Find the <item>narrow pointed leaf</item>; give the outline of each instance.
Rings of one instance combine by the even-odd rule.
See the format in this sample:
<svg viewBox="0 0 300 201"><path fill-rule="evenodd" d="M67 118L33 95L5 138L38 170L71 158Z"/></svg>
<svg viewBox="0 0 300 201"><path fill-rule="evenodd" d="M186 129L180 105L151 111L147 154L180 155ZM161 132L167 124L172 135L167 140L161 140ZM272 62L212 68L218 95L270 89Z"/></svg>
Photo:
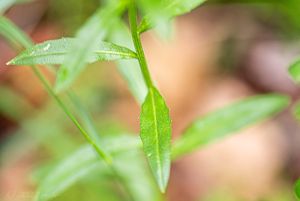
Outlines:
<svg viewBox="0 0 300 201"><path fill-rule="evenodd" d="M117 20L119 16L123 11L125 7L125 5L121 3L116 5L104 7L104 8L97 11L83 26L76 34L76 42L72 46L72 51L67 55L65 60L63 64L60 68L57 75L56 85L55 87L58 92L68 88L71 84L85 67L94 51L97 50L97 41L102 41L106 36L110 29L110 24Z"/></svg>
<svg viewBox="0 0 300 201"><path fill-rule="evenodd" d="M171 122L169 114L169 110L165 103L165 101L156 88L150 86L148 94L143 104L140 119L140 133L143 144L144 150L152 171L160 189L164 193L168 182L170 169L170 151L171 129Z"/></svg>
<svg viewBox="0 0 300 201"><path fill-rule="evenodd" d="M300 84L300 60L291 65L289 69L289 73L295 82Z"/></svg>
<svg viewBox="0 0 300 201"><path fill-rule="evenodd" d="M36 201L45 201L53 198L58 196L77 182L82 179L90 173L96 171L106 170L107 167L103 161L99 159L98 155L90 145L85 145L65 159L53 167L51 169L47 174L46 177L42 180L36 195ZM116 138L106 139L103 143L105 147L113 156L117 157L118 154L126 152L129 150L136 149L140 147L140 141L137 137L123 135Z"/></svg>
<svg viewBox="0 0 300 201"><path fill-rule="evenodd" d="M7 19L5 17L1 17L0 15L0 28L3 24L5 28L6 29L2 32L1 33L2 29L0 29L0 33L0 35L4 36L7 40L11 40L15 42L15 44L20 46L22 47L29 48L33 46L33 43L29 37L20 29ZM102 150L101 146L97 145L97 148L99 152L103 152L102 153L101 155L105 157L103 158L108 158L108 154L107 156L104 155L106 155ZM51 66L46 66L49 67Z"/></svg>
<svg viewBox="0 0 300 201"><path fill-rule="evenodd" d="M52 40L41 43L34 46L24 51L15 58L7 64L20 65L24 65L47 64L62 64L67 56L71 51L74 43L76 43L76 39L72 38L61 38L63 39ZM87 58L87 62L90 63L97 61L106 61L122 59L129 59L136 58L136 54L132 51L127 48L116 45L112 43L105 42L99 41L97 44L97 49L95 49L91 55Z"/></svg>
<svg viewBox="0 0 300 201"><path fill-rule="evenodd" d="M175 143L172 151L172 158L176 158L180 156L184 155L200 147L210 143L216 140L224 137L234 133L244 128L257 122L265 119L281 111L288 106L289 100L287 97L279 95L272 94L270 95L265 95L257 96L246 99L217 111L210 114L203 118L196 120L183 134Z"/></svg>

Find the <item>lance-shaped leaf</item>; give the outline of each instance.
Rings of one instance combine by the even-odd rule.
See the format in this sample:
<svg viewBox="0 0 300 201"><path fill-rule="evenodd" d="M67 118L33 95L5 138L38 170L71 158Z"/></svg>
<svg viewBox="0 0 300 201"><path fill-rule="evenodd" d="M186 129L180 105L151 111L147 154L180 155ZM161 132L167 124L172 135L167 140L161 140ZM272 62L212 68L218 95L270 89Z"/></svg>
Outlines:
<svg viewBox="0 0 300 201"><path fill-rule="evenodd" d="M90 56L97 48L97 41L102 41L107 34L110 28L111 23L115 21L123 11L125 7L125 3L123 1L118 4L110 5L104 8L97 11L83 26L76 35L76 43L73 44L72 51L67 56L63 64L60 68L57 75L56 86L56 91L61 91L65 89L71 85L71 84L84 68L88 62Z"/></svg>
<svg viewBox="0 0 300 201"><path fill-rule="evenodd" d="M296 83L300 83L300 60L297 61L291 65L289 69L289 73L293 79Z"/></svg>
<svg viewBox="0 0 300 201"><path fill-rule="evenodd" d="M41 43L27 49L20 54L15 58L7 63L14 65L21 65L50 64L62 64L67 56L72 50L73 45L76 43L77 39L71 38L61 38L63 39L52 40ZM129 59L136 58L136 54L132 51L127 48L116 45L112 43L99 41L95 43L97 43L97 49L94 50L92 54L91 53L87 59L87 62L90 63L97 61L106 61L122 59Z"/></svg>
<svg viewBox="0 0 300 201"><path fill-rule="evenodd" d="M295 185L295 193L298 199L300 199L300 179L298 180L297 181Z"/></svg>
<svg viewBox="0 0 300 201"><path fill-rule="evenodd" d="M234 133L245 127L267 118L281 111L286 108L289 103L289 99L287 97L280 95L272 94L270 95L263 95L252 97L234 104L212 113L203 118L197 120L189 127L187 129L180 138L176 140L172 151L172 157L176 158L183 155L188 153L202 146L229 135Z"/></svg>
<svg viewBox="0 0 300 201"><path fill-rule="evenodd" d="M140 133L143 144L143 148L155 178L161 191L164 192L166 188L168 182L170 169L170 151L171 129L171 122L169 114L169 110L165 103L165 101L156 88L150 87L146 98L143 104L140 119Z"/></svg>
<svg viewBox="0 0 300 201"><path fill-rule="evenodd" d="M44 179L41 179L41 183L39 186L36 196L36 201L45 201L58 196L73 185L78 181L94 171L98 171L105 170L107 171L107 167L103 161L99 159L98 155L90 145L85 145L65 159L50 169L46 174ZM140 141L137 137L123 135L115 138L106 139L103 143L105 147L115 158L118 154L126 152L129 150L135 150L140 147Z"/></svg>

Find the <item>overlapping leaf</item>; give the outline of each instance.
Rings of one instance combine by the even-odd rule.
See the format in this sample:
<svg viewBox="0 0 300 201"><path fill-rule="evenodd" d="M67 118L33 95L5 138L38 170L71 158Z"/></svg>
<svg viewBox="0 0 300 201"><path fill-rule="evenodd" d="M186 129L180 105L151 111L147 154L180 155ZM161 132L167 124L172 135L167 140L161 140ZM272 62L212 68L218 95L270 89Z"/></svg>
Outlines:
<svg viewBox="0 0 300 201"><path fill-rule="evenodd" d="M125 3L116 4L110 5L104 8L99 10L90 18L76 34L76 42L72 46L72 51L67 55L65 60L63 64L60 68L57 75L56 86L56 91L61 91L69 87L71 84L85 67L89 59L91 54L97 49L97 42L103 40L106 36L110 29L110 24L117 20L120 14L124 11L125 7Z"/></svg>
<svg viewBox="0 0 300 201"><path fill-rule="evenodd" d="M171 129L171 122L169 114L169 110L166 105L164 100L156 88L150 86L148 94L143 104L140 119L140 132L141 138L143 143L144 151L149 162L151 169L162 192L164 192L169 178L170 166L170 151Z"/></svg>
<svg viewBox="0 0 300 201"><path fill-rule="evenodd" d="M177 140L174 145L172 155L174 159L180 156L188 153L202 146L229 135L239 130L273 115L281 111L286 108L289 102L288 98L284 96L271 94L273 95L264 95L253 97L246 99L225 108L212 113L205 117L197 120L189 127L187 129L182 136L182 137Z"/></svg>
<svg viewBox="0 0 300 201"><path fill-rule="evenodd" d="M63 39L52 40L41 43L34 46L24 51L15 58L9 62L9 64L18 65L24 65L47 64L62 64L67 56L72 50L73 45L77 42L77 39L69 38L61 38ZM90 63L97 61L105 61L123 59L129 59L136 58L136 54L132 51L127 48L115 45L116 44L106 42L98 41L97 44L97 49L94 50L92 54L91 53L87 59L87 62Z"/></svg>
<svg viewBox="0 0 300 201"><path fill-rule="evenodd" d="M172 18L189 12L204 3L207 0L171 0L155 1L155 3L152 2L154 1L148 0L140 0L140 2L139 3L146 14L146 17L143 19L139 28L139 32L141 33L155 26L163 27L165 23Z"/></svg>
<svg viewBox="0 0 300 201"><path fill-rule="evenodd" d="M137 201L142 200L149 201L158 200L160 195L156 189L139 151L141 144L140 139L136 137L125 135L105 139L103 143L115 158L113 165L115 170L131 196L132 200ZM46 172L46 177L41 179L41 184L38 190L36 200L48 200L58 196L78 182L96 173L110 173L110 171L100 159L95 152L90 146L87 145L82 147L64 160L51 168L47 167L42 169L43 174Z"/></svg>

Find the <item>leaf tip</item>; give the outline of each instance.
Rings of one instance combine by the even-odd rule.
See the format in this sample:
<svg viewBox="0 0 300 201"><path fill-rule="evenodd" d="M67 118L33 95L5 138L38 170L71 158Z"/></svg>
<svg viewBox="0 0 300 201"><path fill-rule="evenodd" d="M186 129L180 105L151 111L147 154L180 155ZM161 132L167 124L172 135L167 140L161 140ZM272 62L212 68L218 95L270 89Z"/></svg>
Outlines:
<svg viewBox="0 0 300 201"><path fill-rule="evenodd" d="M13 59L9 61L5 64L8 66L9 65L15 65L16 64L15 59Z"/></svg>

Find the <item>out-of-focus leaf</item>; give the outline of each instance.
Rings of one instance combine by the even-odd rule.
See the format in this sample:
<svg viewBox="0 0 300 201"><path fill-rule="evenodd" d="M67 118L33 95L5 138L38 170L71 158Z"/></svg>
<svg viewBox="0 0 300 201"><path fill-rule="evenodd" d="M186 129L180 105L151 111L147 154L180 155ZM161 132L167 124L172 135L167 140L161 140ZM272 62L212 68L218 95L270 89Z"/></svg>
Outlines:
<svg viewBox="0 0 300 201"><path fill-rule="evenodd" d="M207 0L167 0L168 4L167 2L166 8L168 11L168 13L171 13L172 17L180 15L187 13L204 3Z"/></svg>
<svg viewBox="0 0 300 201"><path fill-rule="evenodd" d="M46 64L62 64L65 59L67 54L71 52L74 43L76 43L76 39L68 38L61 38L63 39L52 40L41 43L34 46L24 51L15 58L7 63L13 65L25 65ZM122 59L129 59L136 58L136 54L132 51L127 48L116 45L112 43L99 41L97 42L97 49L94 50L92 55L91 53L87 59L87 62L90 63L97 61L106 61Z"/></svg>
<svg viewBox="0 0 300 201"><path fill-rule="evenodd" d="M13 91L13 90L3 86L0 86L0 92L1 96L0 101L0 112L1 114L6 116L12 120L18 121L24 118L28 115L29 111L33 110L33 107L27 102L19 95Z"/></svg>
<svg viewBox="0 0 300 201"><path fill-rule="evenodd" d="M33 42L27 37L25 33L8 20L5 17L1 18L0 23L4 22L6 28L7 28L5 32L3 32L3 36L9 39L11 38L16 44L29 48L33 46ZM49 92L49 93L53 95L55 99L59 102L59 106L62 103L58 97L53 92L51 87L47 85L46 81L43 81L43 77L38 71L38 70L33 70L36 74L46 86L46 88ZM73 122L83 135L86 135L86 137L90 138L89 134L83 132L82 128L77 127L80 126L74 117L70 117L71 113L65 111L65 114L69 114L68 115ZM109 157L102 151L101 147L97 146L95 146L95 148L98 152L101 155L107 160L109 161ZM51 66L46 66L51 70L52 70ZM67 109L63 105L63 110ZM36 69L34 65L32 67ZM91 140L90 144L91 142L92 144L92 138ZM0 34L2 34L1 31Z"/></svg>
<svg viewBox="0 0 300 201"><path fill-rule="evenodd" d="M31 47L33 44L28 36L25 34L8 19L2 16L0 16L0 35L1 35L6 38L9 42L18 47L23 46L27 48Z"/></svg>
<svg viewBox="0 0 300 201"><path fill-rule="evenodd" d="M299 121L300 119L300 102L298 102L295 107L294 110L294 114Z"/></svg>
<svg viewBox="0 0 300 201"><path fill-rule="evenodd" d="M286 97L281 95L272 94L270 95L263 95L252 97L229 106L225 108L212 113L205 117L195 121L184 133L178 140L176 140L173 148L172 157L175 158L186 154L202 146L229 135L245 127L267 118L281 111L288 106L290 100Z"/></svg>
<svg viewBox="0 0 300 201"><path fill-rule="evenodd" d="M291 76L296 83L300 83L300 60L298 61L297 61L290 66L289 71L290 76Z"/></svg>
<svg viewBox="0 0 300 201"><path fill-rule="evenodd" d="M152 28L157 26L160 27L164 27L167 26L163 24L166 24L172 18L189 12L204 3L207 0L169 0L157 1L157 2L153 4L154 3L150 0L141 0L140 3L144 9L146 15L143 19L138 29L140 33L144 32ZM153 6L148 6L151 5Z"/></svg>
<svg viewBox="0 0 300 201"><path fill-rule="evenodd" d="M89 146L84 146L70 157L65 160L57 166L51 171L50 171L48 175L42 183L38 191L36 200L41 201L48 200L57 196L62 192L68 188L77 181L88 173L95 168L103 168L104 164L97 160L97 155L93 148Z"/></svg>
<svg viewBox="0 0 300 201"><path fill-rule="evenodd" d="M139 150L131 150L127 152L120 153L115 160L114 166L116 170L122 179L124 184L131 195L133 201L138 201L142 200L145 201L157 201L161 200L161 195L155 183L145 160L144 160L142 152Z"/></svg>
<svg viewBox="0 0 300 201"><path fill-rule="evenodd" d="M118 70L123 77L126 81L128 85L129 88L139 104L142 104L147 94L147 89L138 63L137 60L118 60L117 63ZM133 49L134 49L133 45L131 42L131 37L129 31L125 26L124 24L119 21L114 24L111 39L114 43L120 44L123 46L129 47Z"/></svg>
<svg viewBox="0 0 300 201"><path fill-rule="evenodd" d="M47 175L43 180L40 185L36 197L36 201L44 201L56 197L92 171L98 170L98 171L106 167L105 163L101 160L99 160L99 156L91 146L87 145L82 147L74 153L54 167ZM111 154L115 156L119 153L122 153L132 149L137 149L141 145L139 139L135 137L131 136L118 136L117 138L107 139L102 143L105 147Z"/></svg>
<svg viewBox="0 0 300 201"><path fill-rule="evenodd" d="M295 185L295 193L298 199L300 199L300 180L297 180L296 184Z"/></svg>
<svg viewBox="0 0 300 201"><path fill-rule="evenodd" d="M96 50L98 45L97 41L102 41L107 34L110 29L111 23L118 19L119 15L124 11L126 4L122 2L116 5L110 5L99 10L90 18L76 34L76 42L72 46L72 50L67 56L63 64L60 68L57 75L56 86L56 91L61 91L69 87L76 78L84 68L88 62L91 54Z"/></svg>
<svg viewBox="0 0 300 201"><path fill-rule="evenodd" d="M32 0L1 0L0 3L0 15L4 13L5 13L5 11L15 4L20 3L28 2Z"/></svg>
<svg viewBox="0 0 300 201"><path fill-rule="evenodd" d="M145 154L148 159L150 166L156 180L161 191L164 193L168 182L170 169L170 151L171 129L171 122L169 114L169 110L165 103L165 101L156 88L150 86L148 94L143 104L140 119L140 133L143 144Z"/></svg>

